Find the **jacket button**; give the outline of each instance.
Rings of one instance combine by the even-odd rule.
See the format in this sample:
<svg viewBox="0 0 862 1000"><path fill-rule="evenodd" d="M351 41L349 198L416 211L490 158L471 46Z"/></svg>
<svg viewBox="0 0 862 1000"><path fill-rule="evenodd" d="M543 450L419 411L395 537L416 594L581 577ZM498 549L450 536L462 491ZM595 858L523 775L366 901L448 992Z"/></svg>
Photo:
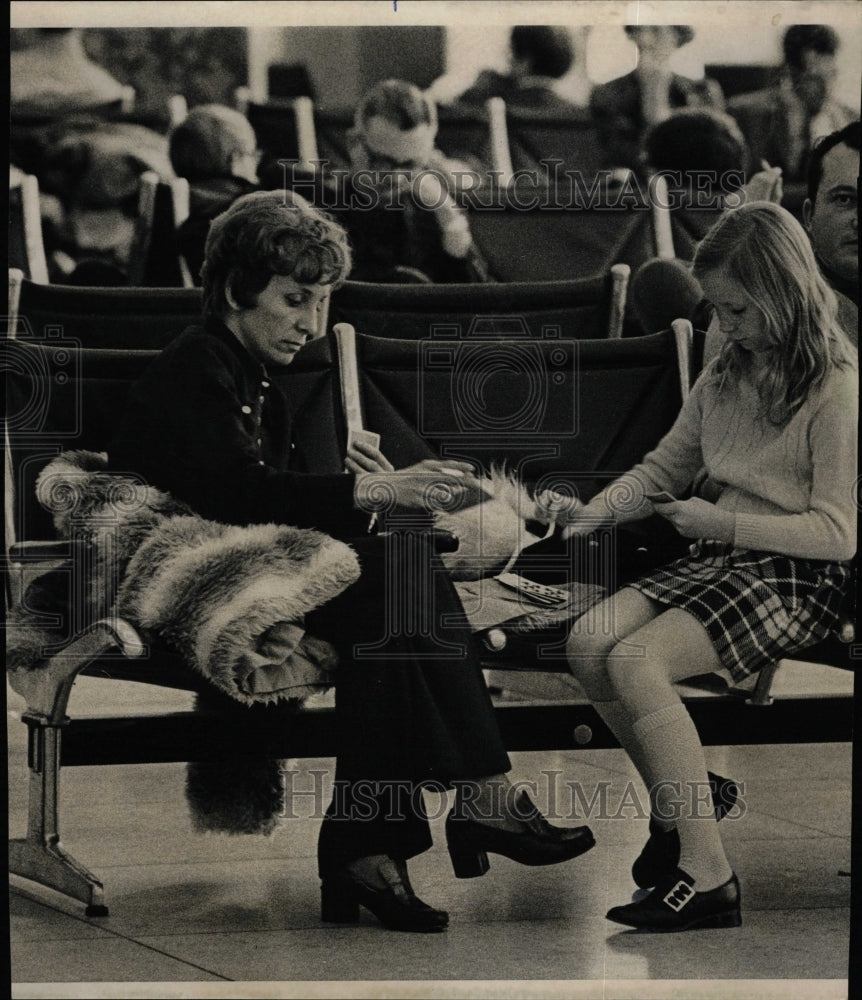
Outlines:
<svg viewBox="0 0 862 1000"><path fill-rule="evenodd" d="M267 381L262 381L261 384L261 388L266 389L270 387L270 383Z"/></svg>
<svg viewBox="0 0 862 1000"><path fill-rule="evenodd" d="M258 463L258 465L262 466L266 464L265 463L263 460L259 460Z"/></svg>
<svg viewBox="0 0 862 1000"><path fill-rule="evenodd" d="M248 415L252 413L252 409L249 405L245 405L241 407L241 412Z"/></svg>

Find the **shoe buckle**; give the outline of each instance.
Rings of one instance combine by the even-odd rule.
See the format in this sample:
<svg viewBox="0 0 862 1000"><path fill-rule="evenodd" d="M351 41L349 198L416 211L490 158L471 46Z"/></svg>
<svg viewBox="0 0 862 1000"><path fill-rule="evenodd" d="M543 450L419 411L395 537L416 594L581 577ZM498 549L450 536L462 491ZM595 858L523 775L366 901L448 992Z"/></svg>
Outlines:
<svg viewBox="0 0 862 1000"><path fill-rule="evenodd" d="M666 905L676 912L680 912L687 903L694 897L695 893L694 887L684 880L679 880L668 893L664 896L663 901Z"/></svg>

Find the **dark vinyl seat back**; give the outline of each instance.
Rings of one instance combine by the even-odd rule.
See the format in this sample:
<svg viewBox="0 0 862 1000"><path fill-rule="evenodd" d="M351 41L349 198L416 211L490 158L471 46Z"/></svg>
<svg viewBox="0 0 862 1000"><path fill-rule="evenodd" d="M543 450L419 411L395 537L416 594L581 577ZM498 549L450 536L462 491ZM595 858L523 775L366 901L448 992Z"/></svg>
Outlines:
<svg viewBox="0 0 862 1000"><path fill-rule="evenodd" d="M87 287L38 284L25 280L21 284L19 309L10 332L16 338L40 343L60 338L86 348L146 350L159 350L181 331L201 319L201 289L192 288Z"/></svg>
<svg viewBox="0 0 862 1000"><path fill-rule="evenodd" d="M136 222L136 232L131 254L129 273L131 286L157 288L182 288L192 284L184 273L177 236L177 221L174 203L174 191L171 183L159 180L153 183L152 202L148 207L146 217L142 213ZM186 202L188 201L187 182L183 181L186 186Z"/></svg>
<svg viewBox="0 0 862 1000"><path fill-rule="evenodd" d="M348 281L332 294L329 317L330 323L349 322L359 332L379 337L415 340L451 333L454 337L465 335L477 321L484 331L507 335L540 337L546 334L567 338L601 338L607 335L612 280L608 273L571 281L457 285L387 285Z"/></svg>
<svg viewBox="0 0 862 1000"><path fill-rule="evenodd" d="M493 164L490 145L490 125L487 110L483 107L456 104L438 106L438 128L435 145L448 158L465 163L474 168L479 167L490 170Z"/></svg>
<svg viewBox="0 0 862 1000"><path fill-rule="evenodd" d="M32 275L25 231L23 196L22 185L9 186L9 224L7 232L8 266L20 269L29 279Z"/></svg>
<svg viewBox="0 0 862 1000"><path fill-rule="evenodd" d="M314 121L318 155L324 170L340 169L345 170L350 167L347 133L352 126L354 117L352 109L344 108L320 109L314 108Z"/></svg>
<svg viewBox="0 0 862 1000"><path fill-rule="evenodd" d="M245 113L255 133L258 146L262 154L260 174L278 176L279 168L276 162L281 159L299 160L299 145L297 127L297 116L293 102L288 99L273 99L265 103L249 102Z"/></svg>
<svg viewBox="0 0 862 1000"><path fill-rule="evenodd" d="M557 160L560 164L559 170L579 171L589 182L603 165L604 153L596 127L587 112L578 113L576 109L565 115L538 110L530 111L507 108L506 123L512 166L515 171L538 171L540 176L547 174L542 161Z"/></svg>
<svg viewBox="0 0 862 1000"><path fill-rule="evenodd" d="M632 198L615 207L606 207L601 198L592 205L588 187L578 195L567 185L556 189L529 189L503 198L501 207L484 207L476 198L469 213L469 224L476 246L487 261L492 275L501 282L557 281L606 272L615 263L629 264L633 272L656 253L651 209L644 199Z"/></svg>
<svg viewBox="0 0 862 1000"><path fill-rule="evenodd" d="M529 483L549 487L563 482L574 486L580 496L589 496L613 477L634 465L669 430L681 406L677 352L672 332L619 340L561 340L527 337L502 339L478 335L405 341L356 335L365 427L381 434L381 448L396 468L433 455L472 458L487 470L492 463L505 464Z"/></svg>
<svg viewBox="0 0 862 1000"><path fill-rule="evenodd" d="M129 389L156 355L157 351L82 349L58 335L41 343L22 340L3 340L0 345L3 352L7 391L6 418L15 506L14 534L18 540L50 540L55 537L51 517L36 501L35 482L45 465L60 452L71 450L106 451L110 437L125 407Z"/></svg>
<svg viewBox="0 0 862 1000"><path fill-rule="evenodd" d="M20 183L10 184L9 195L9 223L7 233L9 267L20 269L29 280L47 283L49 279L45 248L43 238L39 198L39 185L35 175L25 175L20 178Z"/></svg>

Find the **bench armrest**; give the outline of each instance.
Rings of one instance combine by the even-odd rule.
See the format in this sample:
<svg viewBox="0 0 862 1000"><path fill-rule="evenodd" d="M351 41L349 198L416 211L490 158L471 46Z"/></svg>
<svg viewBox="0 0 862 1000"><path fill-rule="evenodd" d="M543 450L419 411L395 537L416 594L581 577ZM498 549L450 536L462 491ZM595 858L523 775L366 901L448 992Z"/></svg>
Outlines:
<svg viewBox="0 0 862 1000"><path fill-rule="evenodd" d="M30 540L13 543L9 548L9 557L11 562L55 562L61 560L69 559L78 543L66 540Z"/></svg>
<svg viewBox="0 0 862 1000"><path fill-rule="evenodd" d="M136 630L125 619L100 619L35 669L8 671L10 686L27 701L25 717L42 724L61 725L66 721L66 710L73 685L79 673L95 659L109 652L116 651L129 658L141 656L145 648Z"/></svg>

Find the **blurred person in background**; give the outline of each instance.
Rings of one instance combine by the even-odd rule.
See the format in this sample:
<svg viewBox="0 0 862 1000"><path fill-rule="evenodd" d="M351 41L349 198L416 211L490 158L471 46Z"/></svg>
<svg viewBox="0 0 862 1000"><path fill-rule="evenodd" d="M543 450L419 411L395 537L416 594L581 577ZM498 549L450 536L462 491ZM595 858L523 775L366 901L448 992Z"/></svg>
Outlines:
<svg viewBox="0 0 862 1000"><path fill-rule="evenodd" d="M510 37L509 68L507 74L488 69L479 74L475 81L458 99L461 104L483 104L492 97L501 97L510 108L564 114L573 111L576 106L558 94L555 89L560 79L568 74L574 62L574 51L570 30L562 26L534 25L513 27Z"/></svg>
<svg viewBox="0 0 862 1000"><path fill-rule="evenodd" d="M345 200L348 209L337 217L347 229L355 252L352 280L405 283L451 283L487 281L487 266L474 245L466 215L452 197L458 188L456 172L467 169L461 162L448 160L435 146L437 127L436 105L416 86L403 80L387 80L376 85L361 98L347 139L352 169Z"/></svg>
<svg viewBox="0 0 862 1000"><path fill-rule="evenodd" d="M247 119L237 110L218 104L206 104L193 108L185 119L170 134L169 145L171 164L176 175L189 181L189 215L178 231L179 249L196 284L201 284L200 271L204 258L204 246L211 221L225 210L240 196L258 189L257 169L259 158L255 133Z"/></svg>
<svg viewBox="0 0 862 1000"><path fill-rule="evenodd" d="M678 108L708 108L720 111L724 109L724 98L719 84L711 78L696 80L674 73L668 63L675 50L693 40L694 34L692 27L681 25L627 25L624 30L638 48L638 62L634 71L595 87L592 92L590 106L606 151L606 165L611 168L624 167L634 169L638 167L642 142L647 129L667 118Z"/></svg>
<svg viewBox="0 0 862 1000"><path fill-rule="evenodd" d="M837 56L841 44L837 32L829 25L799 24L788 27L783 37L784 61L774 85L762 90L736 96L728 102L728 109L741 126L756 161L764 160L782 168L784 180L791 183L805 181L807 155L816 139L840 129L857 118L858 114L838 101L833 93L837 75Z"/></svg>

